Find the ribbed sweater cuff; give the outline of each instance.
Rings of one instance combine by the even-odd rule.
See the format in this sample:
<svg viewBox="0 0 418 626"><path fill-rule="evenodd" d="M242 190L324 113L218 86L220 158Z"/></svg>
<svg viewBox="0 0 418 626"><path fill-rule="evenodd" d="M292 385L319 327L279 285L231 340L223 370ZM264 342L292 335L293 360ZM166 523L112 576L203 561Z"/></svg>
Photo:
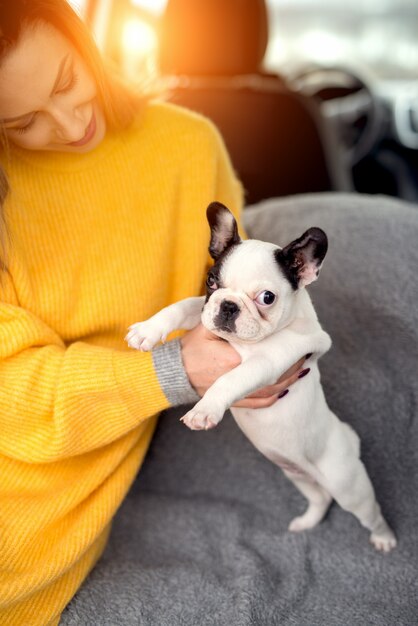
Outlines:
<svg viewBox="0 0 418 626"><path fill-rule="evenodd" d="M175 339L159 346L152 351L153 361L158 380L165 395L172 406L194 403L201 399L191 385L184 368L181 353L180 339Z"/></svg>

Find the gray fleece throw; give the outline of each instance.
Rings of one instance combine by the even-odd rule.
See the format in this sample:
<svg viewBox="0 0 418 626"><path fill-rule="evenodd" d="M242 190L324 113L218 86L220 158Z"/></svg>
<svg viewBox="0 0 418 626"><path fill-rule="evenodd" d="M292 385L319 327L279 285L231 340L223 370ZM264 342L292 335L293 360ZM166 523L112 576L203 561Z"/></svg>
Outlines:
<svg viewBox="0 0 418 626"><path fill-rule="evenodd" d="M398 537L398 547L388 555L376 552L368 542L369 534L352 515L333 504L326 518L315 529L298 534L287 532L289 521L305 509L305 500L285 476L247 441L228 412L216 430L194 433L178 422L185 409L171 409L162 415L149 452L137 479L116 516L110 541L103 557L65 611L61 623L66 626L116 625L165 626L414 626L418 620L418 206L379 196L364 196L353 194L316 194L269 200L245 211L245 223L251 237L286 245L311 225L325 229L331 245L318 281L309 290L323 326L333 339L333 347L320 361L323 385L330 407L357 430L362 442L362 455L386 518Z"/></svg>

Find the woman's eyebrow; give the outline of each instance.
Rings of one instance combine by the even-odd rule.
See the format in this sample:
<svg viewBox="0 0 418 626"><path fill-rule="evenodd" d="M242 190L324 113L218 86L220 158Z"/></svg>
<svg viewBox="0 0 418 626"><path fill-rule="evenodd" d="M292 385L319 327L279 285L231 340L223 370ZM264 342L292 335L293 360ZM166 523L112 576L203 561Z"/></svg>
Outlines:
<svg viewBox="0 0 418 626"><path fill-rule="evenodd" d="M52 96L60 82L67 60L71 53L67 53L61 60L58 69L57 75L50 95ZM10 118L0 120L1 125L8 124L23 120L33 115L33 111L22 115Z"/></svg>

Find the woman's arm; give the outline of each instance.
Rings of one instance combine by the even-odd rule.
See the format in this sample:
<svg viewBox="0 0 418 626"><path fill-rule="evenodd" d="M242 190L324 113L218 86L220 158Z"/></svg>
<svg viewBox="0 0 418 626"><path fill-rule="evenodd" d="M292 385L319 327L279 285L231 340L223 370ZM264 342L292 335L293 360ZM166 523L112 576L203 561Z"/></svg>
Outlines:
<svg viewBox="0 0 418 626"><path fill-rule="evenodd" d="M11 304L0 304L0 453L28 462L48 462L80 454L103 446L121 437L158 412L168 407L169 403L160 387L154 368L151 355L134 351L121 351L89 345L80 341L67 346L54 331L29 312Z"/></svg>

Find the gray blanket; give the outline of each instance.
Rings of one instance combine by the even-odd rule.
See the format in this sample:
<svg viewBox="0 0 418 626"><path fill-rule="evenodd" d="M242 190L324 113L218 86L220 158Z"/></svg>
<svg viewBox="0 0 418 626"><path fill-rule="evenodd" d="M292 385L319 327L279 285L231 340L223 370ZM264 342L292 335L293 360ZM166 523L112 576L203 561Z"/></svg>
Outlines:
<svg viewBox="0 0 418 626"><path fill-rule="evenodd" d="M387 198L352 195L322 194L268 201L246 211L246 224L251 237L273 241L283 246L312 225L323 227L331 243L319 280L309 289L322 323L333 339L333 349L320 360L323 384L331 408L358 431L362 441L362 455L385 515L400 540L397 549L388 555L377 553L368 543L368 533L353 516L333 504L325 520L312 531L295 534L287 532L288 522L305 508L305 500L277 468L259 454L245 438L229 414L213 432L191 432L178 421L184 410L171 410L163 414L143 468L114 521L113 532L105 554L62 616L62 625L227 626L293 625L298 626L413 626L418 620L418 207Z"/></svg>

